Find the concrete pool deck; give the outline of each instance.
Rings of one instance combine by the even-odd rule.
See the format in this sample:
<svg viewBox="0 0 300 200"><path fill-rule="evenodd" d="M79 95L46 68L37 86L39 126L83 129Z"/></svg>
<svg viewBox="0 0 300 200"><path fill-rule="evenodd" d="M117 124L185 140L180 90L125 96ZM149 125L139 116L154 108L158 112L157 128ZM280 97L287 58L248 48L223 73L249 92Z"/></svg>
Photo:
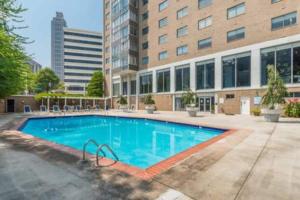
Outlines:
<svg viewBox="0 0 300 200"><path fill-rule="evenodd" d="M25 140L14 135L9 128L25 117L21 114L7 115L0 115L0 199L111 199L253 199L300 199L300 120L283 118L278 124L264 122L261 117L242 116L206 115L195 118L189 118L185 112L159 112L153 115L148 115L143 112L125 113L112 111L104 114L112 115L145 117L217 127L240 129L236 132L209 146L179 163L170 169L160 174L148 182L110 168L98 168L80 164L76 157L52 149L42 144L37 144L29 139Z"/></svg>

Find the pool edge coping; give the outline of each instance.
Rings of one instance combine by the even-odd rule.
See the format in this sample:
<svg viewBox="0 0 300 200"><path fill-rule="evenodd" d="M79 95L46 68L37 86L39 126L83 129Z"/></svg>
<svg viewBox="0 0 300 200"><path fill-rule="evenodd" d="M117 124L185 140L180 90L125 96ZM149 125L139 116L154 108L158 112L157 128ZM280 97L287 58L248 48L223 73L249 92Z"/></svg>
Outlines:
<svg viewBox="0 0 300 200"><path fill-rule="evenodd" d="M23 128L30 119L58 118L63 117L69 117L92 116L99 116L123 118L140 119L152 120L156 121L173 123L177 124L208 128L221 130L225 131L223 133L217 136L206 141L191 147L170 157L163 160L145 169L140 168L120 162L121 161L116 162L111 159L107 158L102 158L100 163L104 163L103 167L110 167L117 170L141 179L146 180L151 180L156 176L171 168L189 158L203 149L221 140L237 131L242 129L231 129L220 127L212 127L205 125L203 126L199 124L193 123L179 122L174 120L166 119L154 119L149 117L135 116L120 116L114 115L92 114L85 115L78 115L56 116L26 116L13 126L12 130L16 131L17 133L33 140L33 141L42 143L46 145L50 148L75 156L81 161L83 152L75 149L71 147L59 144L42 139L23 132L19 129ZM96 160L96 156L88 153L86 153L86 156L89 160L94 161Z"/></svg>

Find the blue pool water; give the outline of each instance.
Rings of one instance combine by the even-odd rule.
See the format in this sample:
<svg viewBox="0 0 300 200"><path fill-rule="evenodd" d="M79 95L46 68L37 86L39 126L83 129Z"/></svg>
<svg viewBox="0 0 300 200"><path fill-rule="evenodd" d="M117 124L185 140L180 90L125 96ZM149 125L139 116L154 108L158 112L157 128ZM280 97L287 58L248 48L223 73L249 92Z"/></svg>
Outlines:
<svg viewBox="0 0 300 200"><path fill-rule="evenodd" d="M193 126L145 119L117 117L99 116L78 116L74 117L40 118L28 120L20 130L23 132L45 140L71 147L78 150L82 150L84 143L89 139L93 139L100 144L108 144L118 156L121 162L144 169L149 167L176 154L196 145L222 134L225 130L216 129ZM86 150L93 155L96 151L96 147L90 144ZM107 151L107 157L112 157Z"/></svg>

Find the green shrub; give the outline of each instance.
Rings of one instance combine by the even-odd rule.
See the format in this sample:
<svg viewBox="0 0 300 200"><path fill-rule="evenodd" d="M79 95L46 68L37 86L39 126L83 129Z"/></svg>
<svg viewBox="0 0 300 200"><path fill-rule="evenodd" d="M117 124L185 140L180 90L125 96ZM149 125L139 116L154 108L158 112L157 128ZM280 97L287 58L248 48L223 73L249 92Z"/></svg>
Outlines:
<svg viewBox="0 0 300 200"><path fill-rule="evenodd" d="M253 109L252 110L252 114L255 116L260 116L261 114L261 109L257 107Z"/></svg>
<svg viewBox="0 0 300 200"><path fill-rule="evenodd" d="M117 101L118 104L123 105L127 105L127 99L124 97L122 96L121 95Z"/></svg>
<svg viewBox="0 0 300 200"><path fill-rule="evenodd" d="M289 117L295 117L299 118L300 116L300 102L290 102L286 105L285 110L285 115Z"/></svg>
<svg viewBox="0 0 300 200"><path fill-rule="evenodd" d="M154 105L155 103L154 99L153 99L151 94L149 94L145 97L144 104L147 105Z"/></svg>

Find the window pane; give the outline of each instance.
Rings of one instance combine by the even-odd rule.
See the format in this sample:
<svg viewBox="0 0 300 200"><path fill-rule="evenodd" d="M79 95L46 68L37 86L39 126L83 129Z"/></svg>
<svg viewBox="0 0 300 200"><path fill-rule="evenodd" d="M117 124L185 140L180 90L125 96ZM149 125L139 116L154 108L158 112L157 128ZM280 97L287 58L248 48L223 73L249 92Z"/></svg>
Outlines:
<svg viewBox="0 0 300 200"><path fill-rule="evenodd" d="M266 85L268 81L268 66L271 65L275 66L275 53L273 52L269 52L267 53L262 53L261 56L261 85Z"/></svg>
<svg viewBox="0 0 300 200"><path fill-rule="evenodd" d="M163 92L163 72L158 72L157 75L157 92Z"/></svg>
<svg viewBox="0 0 300 200"><path fill-rule="evenodd" d="M235 59L231 59L223 61L223 88L226 88L235 87Z"/></svg>
<svg viewBox="0 0 300 200"><path fill-rule="evenodd" d="M300 47L298 47L293 49L293 65L294 63L293 70L293 82L296 83L300 83Z"/></svg>
<svg viewBox="0 0 300 200"><path fill-rule="evenodd" d="M251 79L250 81L251 73L251 60L250 56L245 57L237 58L237 87L250 86L250 85Z"/></svg>
<svg viewBox="0 0 300 200"><path fill-rule="evenodd" d="M123 89L122 93L124 94L122 95L127 95L127 82L123 82L122 86L123 88L121 89Z"/></svg>
<svg viewBox="0 0 300 200"><path fill-rule="evenodd" d="M204 71L205 65L198 65L196 69L196 76L197 88L198 90L206 88L204 86Z"/></svg>
<svg viewBox="0 0 300 200"><path fill-rule="evenodd" d="M130 90L131 94L131 95L135 95L136 93L136 81L134 80L132 81L131 82L131 87L130 85L131 91Z"/></svg>
<svg viewBox="0 0 300 200"><path fill-rule="evenodd" d="M286 83L291 83L291 49L285 49L276 52L277 64L277 70L279 74L279 75L283 80Z"/></svg>
<svg viewBox="0 0 300 200"><path fill-rule="evenodd" d="M215 72L214 67L215 69L214 63L208 63L210 64L206 64L206 84L205 88L208 89L213 89L215 84Z"/></svg>
<svg viewBox="0 0 300 200"><path fill-rule="evenodd" d="M170 90L170 71L165 71L164 74L164 92L169 92Z"/></svg>
<svg viewBox="0 0 300 200"><path fill-rule="evenodd" d="M182 69L176 69L176 91L182 91L183 90L182 79Z"/></svg>
<svg viewBox="0 0 300 200"><path fill-rule="evenodd" d="M183 71L183 90L188 90L190 87L190 68L184 68Z"/></svg>

